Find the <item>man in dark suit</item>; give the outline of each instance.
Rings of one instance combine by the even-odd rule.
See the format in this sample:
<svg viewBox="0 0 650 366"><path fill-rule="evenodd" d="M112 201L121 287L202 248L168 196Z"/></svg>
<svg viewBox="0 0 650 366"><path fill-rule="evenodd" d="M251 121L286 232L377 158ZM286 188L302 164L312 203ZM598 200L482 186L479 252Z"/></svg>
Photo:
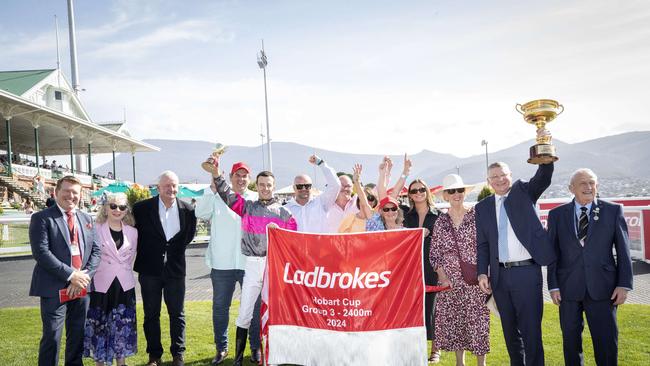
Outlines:
<svg viewBox="0 0 650 366"><path fill-rule="evenodd" d="M158 196L136 203L133 208L138 234L137 255L133 269L139 274L144 312L144 331L147 342L146 350L149 355L147 366L161 366L163 350L161 339L160 319L161 301L163 296L169 314L171 343L170 351L173 357L173 366L184 366L185 336L184 304L186 264L185 251L188 244L193 240L196 229L196 219L193 206L177 198L179 180L176 174L170 171L164 171L158 181Z"/></svg>
<svg viewBox="0 0 650 366"><path fill-rule="evenodd" d="M476 205L477 259L479 286L486 293L493 293L501 318L503 332L512 365L544 365L544 355L541 332L541 324L543 307L541 266L549 265L554 259L554 252L549 242L547 234L538 217L535 207L536 202L551 182L554 167L552 163L539 165L536 173L529 182L518 180L513 183L510 168L504 163L494 163L488 167L488 181L495 191L495 195L487 197Z"/></svg>
<svg viewBox="0 0 650 366"><path fill-rule="evenodd" d="M58 181L55 189L56 201L55 205L32 215L29 228L29 236L33 256L36 261L31 282L29 296L39 296L42 322L42 336L39 348L38 366L58 365L60 342L64 321L66 329L65 365L82 366L84 328L89 301L87 296L61 303L58 290L65 289L68 296L73 297L79 295L87 287L99 264L101 255L100 245L94 236L92 228L93 222L91 217L77 208L81 191L81 182L73 176L65 176Z"/></svg>
<svg viewBox="0 0 650 366"><path fill-rule="evenodd" d="M550 295L554 303L560 307L560 323L562 331L565 365L582 365L584 361L582 346L582 333L584 326L583 311L586 315L592 338L596 365L617 365L618 331L616 317L617 306L626 301L628 291L632 289L633 274L629 250L628 231L621 206L597 199L598 183L597 176L589 169L579 169L572 174L569 189L574 195L574 200L550 211L548 218L549 235L558 259L549 266L547 276ZM616 249L616 260L612 250Z"/></svg>

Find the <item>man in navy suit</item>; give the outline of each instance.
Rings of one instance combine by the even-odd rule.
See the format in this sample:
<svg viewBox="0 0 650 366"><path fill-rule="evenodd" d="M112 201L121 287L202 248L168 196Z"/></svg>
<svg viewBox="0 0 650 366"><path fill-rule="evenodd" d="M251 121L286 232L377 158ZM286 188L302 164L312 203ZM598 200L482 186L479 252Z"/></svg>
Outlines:
<svg viewBox="0 0 650 366"><path fill-rule="evenodd" d="M535 207L536 202L551 182L554 167L552 163L539 165L536 173L529 182L518 180L513 183L511 172L507 164L498 162L488 166L488 180L496 194L486 198L476 205L477 248L477 259L479 286L486 293L493 293L501 318L503 332L512 365L544 365L544 355L541 332L541 324L543 307L541 266L549 265L554 259L554 252L549 242L547 234L538 217Z"/></svg>
<svg viewBox="0 0 650 366"><path fill-rule="evenodd" d="M94 237L92 227L92 217L76 208L80 200L81 182L73 176L65 176L58 181L55 189L56 205L32 215L29 228L29 236L33 256L36 260L29 295L40 297L40 305L42 325L42 336L39 348L38 366L58 365L60 343L64 320L66 329L65 365L82 366L82 358L85 320L89 301L87 296L63 303L60 302L59 290L65 289L68 296L74 297L87 287L99 264L101 255L100 245Z"/></svg>
<svg viewBox="0 0 650 366"><path fill-rule="evenodd" d="M621 206L597 199L598 183L597 176L589 169L579 169L573 173L570 181L569 190L575 195L575 199L550 211L548 219L549 235L558 259L549 266L547 276L550 295L554 303L559 306L565 364L570 365L582 365L584 361L582 346L583 311L586 315L592 338L596 365L617 365L618 333L616 317L617 306L626 301L628 291L632 289L632 267L629 250L628 231ZM616 260L612 250L616 249Z"/></svg>

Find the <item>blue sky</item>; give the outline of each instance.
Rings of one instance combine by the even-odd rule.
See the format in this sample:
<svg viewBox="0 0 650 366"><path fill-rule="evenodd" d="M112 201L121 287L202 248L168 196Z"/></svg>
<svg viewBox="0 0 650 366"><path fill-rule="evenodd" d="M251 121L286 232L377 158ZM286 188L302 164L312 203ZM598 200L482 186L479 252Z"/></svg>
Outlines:
<svg viewBox="0 0 650 366"><path fill-rule="evenodd" d="M113 1L75 1L80 77L83 103L95 121L118 120L127 111L128 128L135 137L203 140L242 145L259 145L264 113L262 72L255 63L262 37L269 57L268 75L269 107L272 140L298 142L326 149L362 153L416 153L423 149L463 156L482 154L481 139L487 139L493 151L533 138L534 130L514 111L514 104L540 98L553 98L563 103L567 111L548 127L556 138L570 143L623 132L650 129L646 110L650 95L650 3L643 1L572 0L537 2L513 1ZM63 69L69 77L69 61L66 0L11 0L3 5L3 21L0 25L0 70L49 68L55 66L54 14L58 14Z"/></svg>

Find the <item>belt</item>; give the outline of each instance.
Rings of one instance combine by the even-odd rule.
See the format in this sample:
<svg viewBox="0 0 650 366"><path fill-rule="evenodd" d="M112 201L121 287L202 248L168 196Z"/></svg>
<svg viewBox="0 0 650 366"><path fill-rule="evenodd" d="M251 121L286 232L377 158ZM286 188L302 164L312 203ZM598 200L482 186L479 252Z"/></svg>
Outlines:
<svg viewBox="0 0 650 366"><path fill-rule="evenodd" d="M535 264L535 261L532 259L528 259L526 260L509 262L501 263L500 261L499 265L500 267L509 268L522 266L526 266Z"/></svg>

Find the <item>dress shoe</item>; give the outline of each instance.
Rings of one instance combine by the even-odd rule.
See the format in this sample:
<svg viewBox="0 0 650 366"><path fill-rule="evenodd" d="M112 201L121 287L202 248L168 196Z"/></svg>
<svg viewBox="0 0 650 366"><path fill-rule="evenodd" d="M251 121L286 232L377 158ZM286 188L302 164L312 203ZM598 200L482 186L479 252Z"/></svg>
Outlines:
<svg viewBox="0 0 650 366"><path fill-rule="evenodd" d="M215 366L222 363L226 358L228 354L228 350L223 350L225 351L217 351L217 352L215 356L211 362L211 366Z"/></svg>
<svg viewBox="0 0 650 366"><path fill-rule="evenodd" d="M177 355L173 356L172 366L184 366L184 356L182 355Z"/></svg>
<svg viewBox="0 0 650 366"><path fill-rule="evenodd" d="M154 358L150 356L149 359L148 364L147 362L146 366L162 366L162 360L159 358Z"/></svg>
<svg viewBox="0 0 650 366"><path fill-rule="evenodd" d="M252 349L251 352L251 356L250 361L255 364L260 365L262 365L262 354L260 349Z"/></svg>

